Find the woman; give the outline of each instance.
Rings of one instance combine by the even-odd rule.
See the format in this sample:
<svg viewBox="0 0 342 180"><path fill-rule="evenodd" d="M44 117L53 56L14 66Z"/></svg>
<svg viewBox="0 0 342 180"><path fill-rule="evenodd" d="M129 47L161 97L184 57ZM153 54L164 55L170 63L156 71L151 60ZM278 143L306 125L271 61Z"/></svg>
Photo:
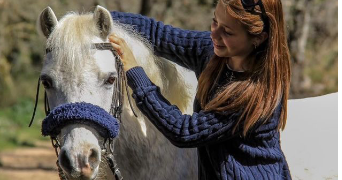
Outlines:
<svg viewBox="0 0 342 180"><path fill-rule="evenodd" d="M130 24L153 44L155 54L171 60L182 66L194 71L198 79L198 89L194 105L194 113L190 115L183 115L177 107L171 105L160 93L157 88L149 79L142 68L137 66L135 59L124 40L112 34L109 38L114 48L119 52L127 72L128 83L133 90L133 96L138 107L163 134L175 145L179 147L197 147L199 161L199 179L204 180L225 179L272 179L291 179L290 174L285 157L280 147L279 130L285 128L290 75L290 58L284 30L284 21L281 0L219 0L216 7L211 27L211 32L189 31L171 27L149 18L133 14L117 12L112 12L113 20L118 20L122 23Z"/></svg>

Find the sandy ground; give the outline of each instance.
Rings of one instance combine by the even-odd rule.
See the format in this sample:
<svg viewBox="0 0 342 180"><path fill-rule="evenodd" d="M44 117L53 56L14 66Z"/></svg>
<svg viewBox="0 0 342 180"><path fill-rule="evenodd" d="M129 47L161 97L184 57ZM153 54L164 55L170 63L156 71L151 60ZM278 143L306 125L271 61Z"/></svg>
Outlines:
<svg viewBox="0 0 342 180"><path fill-rule="evenodd" d="M9 151L0 152L0 180L44 180L48 179L51 180L59 180L55 164L56 160L56 156L52 147L45 143L47 145L42 145L38 147L32 148L22 148Z"/></svg>
<svg viewBox="0 0 342 180"><path fill-rule="evenodd" d="M37 170L12 170L14 169L6 170L0 168L0 180L48 180L46 179L53 180L59 180L58 175L55 173L58 173L53 171Z"/></svg>

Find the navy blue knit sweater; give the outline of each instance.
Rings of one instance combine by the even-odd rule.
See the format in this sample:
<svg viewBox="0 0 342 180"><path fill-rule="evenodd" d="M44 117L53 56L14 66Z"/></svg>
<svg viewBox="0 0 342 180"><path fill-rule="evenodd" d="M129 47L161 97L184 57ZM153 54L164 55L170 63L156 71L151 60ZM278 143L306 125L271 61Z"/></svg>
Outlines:
<svg viewBox="0 0 342 180"><path fill-rule="evenodd" d="M141 67L136 67L127 71L127 76L129 85L133 90L133 96L138 107L163 134L175 145L179 147L198 147L199 177L200 180L265 180L291 179L290 174L285 157L280 146L280 135L277 129L280 117L281 105L277 107L272 116L266 123L258 125L244 138L239 135L241 131L232 136L232 128L239 116L239 112L226 115L222 115L211 112L205 112L201 110L198 101L194 101L194 113L190 115L183 114L176 106L170 104L161 94L158 87L153 84L147 76ZM112 12L113 19L125 24L129 24L151 42L154 48L155 54L166 58L182 66L194 71L197 77L198 77L213 54L213 46L210 37L210 32L192 31L179 29L156 21L150 18L135 14L118 12Z"/></svg>

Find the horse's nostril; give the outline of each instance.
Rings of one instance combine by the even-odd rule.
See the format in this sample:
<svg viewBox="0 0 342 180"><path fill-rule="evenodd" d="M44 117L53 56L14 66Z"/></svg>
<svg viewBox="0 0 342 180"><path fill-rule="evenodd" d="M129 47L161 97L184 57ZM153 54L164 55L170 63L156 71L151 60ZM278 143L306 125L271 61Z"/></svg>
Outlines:
<svg viewBox="0 0 342 180"><path fill-rule="evenodd" d="M61 162L59 162L61 166L65 171L69 173L71 172L73 168L72 169L71 161L67 152L68 151L66 151L62 148L60 153L59 156L59 161Z"/></svg>
<svg viewBox="0 0 342 180"><path fill-rule="evenodd" d="M92 148L84 151L80 153L75 153L78 155L73 155L66 149L62 148L59 155L59 163L61 166L64 172L71 177L75 178L79 178L81 176L84 178L90 178L93 176L96 171L95 169L99 166L100 163L99 152L96 148ZM76 157L73 160L72 157Z"/></svg>
<svg viewBox="0 0 342 180"><path fill-rule="evenodd" d="M100 162L98 150L96 148L92 148L87 152L89 152L88 157L84 156L79 156L79 161L83 163L80 164L81 173L82 177L89 178L91 178L94 174L92 173L96 172L94 170L99 166Z"/></svg>
<svg viewBox="0 0 342 180"><path fill-rule="evenodd" d="M99 157L99 153L97 149L93 148L90 150L90 153L88 158L89 164L93 167L94 167L98 166L100 161Z"/></svg>

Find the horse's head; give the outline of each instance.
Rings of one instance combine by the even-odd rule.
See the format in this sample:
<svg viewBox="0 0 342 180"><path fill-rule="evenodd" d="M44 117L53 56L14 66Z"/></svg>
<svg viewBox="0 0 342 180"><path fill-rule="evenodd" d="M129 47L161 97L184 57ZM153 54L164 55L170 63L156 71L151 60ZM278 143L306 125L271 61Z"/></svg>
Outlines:
<svg viewBox="0 0 342 180"><path fill-rule="evenodd" d="M55 134L60 143L60 150L58 159L60 166L69 179L93 179L97 176L101 159L102 147L108 137L112 138L117 135L117 122L108 114L111 110L113 93L117 90L114 85L117 81L118 74L114 54L108 50L96 50L93 43L101 43L108 42L107 37L113 30L113 22L110 13L99 5L92 14L88 14L80 15L73 13L68 14L58 21L52 9L48 7L40 14L38 21L38 28L47 39L47 51L40 77L41 81L45 88L48 104L52 110L49 117L55 121L48 120L43 126L43 134L48 135Z"/></svg>

